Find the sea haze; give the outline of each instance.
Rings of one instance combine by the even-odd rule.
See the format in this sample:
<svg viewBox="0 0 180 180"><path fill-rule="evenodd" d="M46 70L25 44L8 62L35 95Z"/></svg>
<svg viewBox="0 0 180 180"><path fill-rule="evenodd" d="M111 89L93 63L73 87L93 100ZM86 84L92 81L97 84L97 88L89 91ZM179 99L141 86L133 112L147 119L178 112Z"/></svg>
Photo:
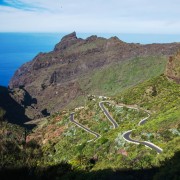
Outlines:
<svg viewBox="0 0 180 180"><path fill-rule="evenodd" d="M54 47L60 40L64 35L69 34L67 33L0 33L0 85L3 86L8 86L8 84L11 78L15 72L20 66L26 62L31 60L40 52L47 52L52 51ZM99 33L96 35L103 37L110 38L108 37L116 36L120 39L126 42L140 43L144 44L151 43L163 43L176 42L180 42L180 36L178 35L159 35L137 34L99 34ZM77 33L77 37L85 38L92 35L97 33L85 34L87 33Z"/></svg>

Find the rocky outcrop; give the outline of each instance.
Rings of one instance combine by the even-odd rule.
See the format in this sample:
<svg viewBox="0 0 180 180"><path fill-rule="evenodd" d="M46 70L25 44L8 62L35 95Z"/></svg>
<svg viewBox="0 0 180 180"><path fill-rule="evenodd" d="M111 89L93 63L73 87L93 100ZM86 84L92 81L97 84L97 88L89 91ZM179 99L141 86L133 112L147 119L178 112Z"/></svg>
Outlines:
<svg viewBox="0 0 180 180"><path fill-rule="evenodd" d="M81 39L77 38L76 33L74 32L70 34L63 37L60 43L59 43L55 46L54 51L61 51L66 49L79 42L81 42Z"/></svg>
<svg viewBox="0 0 180 180"><path fill-rule="evenodd" d="M36 99L37 103L33 109L40 112L46 109L49 113L53 112L58 111L84 92L82 92L81 87L78 82L78 78L84 77L88 74L105 66L118 62L133 58L133 57L165 55L166 56L172 55L175 52L180 48L180 44L176 43L166 44L155 44L145 45L130 43L126 43L120 40L116 37L114 37L107 39L95 36L88 37L87 39L82 39L77 37L75 32L74 32L62 38L62 40L57 44L52 52L46 53L41 53L36 56L32 61L25 64L16 71L9 85L10 88L12 89L21 87L29 93L32 98Z"/></svg>
<svg viewBox="0 0 180 180"><path fill-rule="evenodd" d="M170 79L171 79L180 84L180 50L175 54L177 55L171 56L170 56L167 64L166 69L165 75Z"/></svg>

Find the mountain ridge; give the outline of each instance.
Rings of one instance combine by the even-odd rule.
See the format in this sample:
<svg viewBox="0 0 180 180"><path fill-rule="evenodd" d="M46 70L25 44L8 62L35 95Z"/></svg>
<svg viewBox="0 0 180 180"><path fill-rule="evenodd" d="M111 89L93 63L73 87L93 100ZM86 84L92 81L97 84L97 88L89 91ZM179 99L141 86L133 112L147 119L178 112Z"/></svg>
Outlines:
<svg viewBox="0 0 180 180"><path fill-rule="evenodd" d="M11 80L9 86L11 88L15 88L21 86L26 85L26 81L22 82L21 81L21 76L27 73L31 70L38 70L42 68L46 68L55 64L60 63L58 64L70 63L76 60L77 56L84 55L83 53L87 54L88 53L94 53L101 50L102 50L104 47L107 52L109 47L110 48L113 46L121 45L120 46L119 48L122 48L123 52L119 51L122 53L121 57L116 59L117 60L128 59L132 57L131 53L134 49L133 56L133 57L145 55L147 56L148 54L149 53L157 55L157 53L168 56L173 54L173 53L177 51L178 48L180 48L180 44L176 43L160 44L150 44L144 45L132 43L126 43L120 40L116 37L112 37L108 39L102 38L96 36L92 36L85 39L77 38L76 33L74 32L70 34L63 37L61 41L57 44L55 46L54 50L49 53L40 53L31 61L25 64L17 70L14 76ZM71 51L70 47L74 45L79 46L84 46L88 43L94 41L98 41L96 40L100 40L104 41L100 43L99 47L87 47L87 49L83 50L81 49L82 53L83 54L81 54ZM125 46L128 46L129 53L130 55L126 54L127 53L125 48L128 48ZM70 55L66 52L66 49L71 52ZM21 82L16 82L16 77ZM140 49L137 53L135 48ZM44 61L43 56L47 56ZM47 55L53 55L54 56L50 57ZM141 47L145 47L142 50ZM25 67L29 67L30 68L25 68ZM57 51L59 54L56 53ZM58 56L59 55L59 57L55 57ZM51 54L54 53L56 54ZM71 57L74 56L76 57Z"/></svg>
<svg viewBox="0 0 180 180"><path fill-rule="evenodd" d="M37 99L37 104L27 110L29 115L32 119L35 118L33 114L40 114L37 116L42 116L41 112L45 110L49 113L55 112L66 107L69 103L86 94L90 90L83 89L81 84L82 78L88 77L88 75L99 71L106 66L110 66L114 63L123 63L135 57L141 57L145 58L149 56L156 57L160 64L162 59L157 56L170 56L180 48L180 44L176 43L166 44L154 44L144 45L132 43L126 43L120 40L116 37L109 38L109 39L93 36L83 39L77 37L75 32L71 33L71 34L64 36L60 42L55 46L54 50L48 53L40 53L31 61L21 66L16 72L10 82L9 87L15 90L22 86L33 98ZM87 88L89 85L91 78L84 84ZM36 108L37 113L34 112Z"/></svg>

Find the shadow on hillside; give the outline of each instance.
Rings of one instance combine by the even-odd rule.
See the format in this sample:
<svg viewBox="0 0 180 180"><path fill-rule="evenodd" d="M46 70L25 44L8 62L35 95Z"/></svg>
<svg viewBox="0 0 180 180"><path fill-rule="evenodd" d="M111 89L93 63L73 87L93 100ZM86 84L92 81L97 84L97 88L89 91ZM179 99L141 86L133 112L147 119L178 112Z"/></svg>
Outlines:
<svg viewBox="0 0 180 180"><path fill-rule="evenodd" d="M21 91L22 89L25 93L23 102L22 100L21 103L26 109L28 106L32 106L32 104L37 104L37 99L36 98L32 98L32 97L28 92L28 91L23 88L25 87L21 87Z"/></svg>
<svg viewBox="0 0 180 180"><path fill-rule="evenodd" d="M180 168L180 152L177 152L172 159L164 161L162 164L162 167L158 168L145 169L137 170L121 170L113 171L112 169L108 169L96 171L88 172L89 171L84 171L72 170L72 168L70 164L64 163L59 164L59 165L46 168L26 168L12 169L8 169L0 170L0 179L3 180L8 179L31 180L29 179L38 180L51 180L56 179L56 180L60 179L75 180L85 180L83 179L90 180L153 180L151 179L157 180L161 179L165 180L174 179L179 179L180 177L179 166Z"/></svg>
<svg viewBox="0 0 180 180"><path fill-rule="evenodd" d="M50 114L47 109L45 109L41 111L41 114L45 117L50 116Z"/></svg>
<svg viewBox="0 0 180 180"><path fill-rule="evenodd" d="M32 120L26 116L25 113L25 109L12 98L9 94L9 90L5 87L0 86L0 107L2 107L6 112L5 116L4 118L8 120L8 122L15 124L17 124L21 126L25 126L26 128L30 129L34 127L34 125L24 125L24 123L30 120Z"/></svg>

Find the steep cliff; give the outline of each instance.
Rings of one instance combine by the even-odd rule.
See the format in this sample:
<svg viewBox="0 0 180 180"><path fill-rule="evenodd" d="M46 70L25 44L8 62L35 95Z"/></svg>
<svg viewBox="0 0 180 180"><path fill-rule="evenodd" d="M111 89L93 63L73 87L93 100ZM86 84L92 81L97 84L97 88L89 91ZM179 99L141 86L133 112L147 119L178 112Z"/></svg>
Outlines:
<svg viewBox="0 0 180 180"><path fill-rule="evenodd" d="M167 77L175 81L180 84L180 51L179 51L175 54L177 55L171 56L170 55L169 60L166 67L166 71L165 73Z"/></svg>

